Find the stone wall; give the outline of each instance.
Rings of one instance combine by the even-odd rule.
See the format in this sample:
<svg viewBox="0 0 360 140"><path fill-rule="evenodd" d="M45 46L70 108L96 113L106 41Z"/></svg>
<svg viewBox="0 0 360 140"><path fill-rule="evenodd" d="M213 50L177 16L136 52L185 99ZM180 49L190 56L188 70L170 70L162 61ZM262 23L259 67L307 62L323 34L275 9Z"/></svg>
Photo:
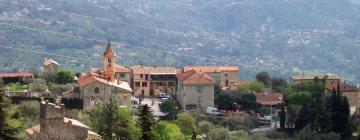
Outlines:
<svg viewBox="0 0 360 140"><path fill-rule="evenodd" d="M43 101L43 98L40 105L40 128L36 128L40 130L40 132L36 133L31 134L33 135L27 135L26 140L86 140L87 138L89 128L86 126L80 126L77 124L72 124L72 121L69 121L65 122L64 117L65 112L65 108L64 104L60 104L60 101L56 101L56 103L54 104L47 101Z"/></svg>

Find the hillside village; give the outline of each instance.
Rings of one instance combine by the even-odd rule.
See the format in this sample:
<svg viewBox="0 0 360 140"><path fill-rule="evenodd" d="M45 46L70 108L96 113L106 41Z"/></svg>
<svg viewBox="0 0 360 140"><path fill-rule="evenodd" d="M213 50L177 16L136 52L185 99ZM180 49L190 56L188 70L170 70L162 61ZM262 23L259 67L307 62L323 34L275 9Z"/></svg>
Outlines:
<svg viewBox="0 0 360 140"><path fill-rule="evenodd" d="M42 64L42 72L30 73L0 73L2 92L16 107L32 105L32 109L40 111L29 117L25 112L21 118L26 120L24 124L25 128L19 128L25 136L20 137L29 140L55 139L83 140L119 139L162 139L164 129L171 126L177 128L168 134L171 139L209 139L213 140L222 139L270 139L285 132L300 131L318 120L308 121L312 119L303 120L307 107L315 108L314 113L318 107L323 112L332 111L331 105L335 103L327 101L339 97L340 103L348 104L348 119L351 115L353 119L348 121L355 124L359 124L360 88L349 84L337 75L329 74L314 76L293 76L288 79L273 77L267 72L258 73L255 81L242 80L239 76L240 67L234 66L186 66L182 68L138 65L129 67L117 65L117 54L113 49L110 40L104 49L103 58L103 68L91 68L87 71L74 73L61 68L61 64L50 58L45 58ZM123 110L128 121L117 123L118 119L104 120L108 115L100 113L112 110L106 107L112 107L116 110ZM356 130L337 130L334 138L357 136ZM99 125L99 123L110 123L111 128ZM333 122L328 122L329 125L339 125ZM313 125L322 129L323 126ZM128 126L136 123L134 127ZM162 124L164 128L158 129ZM129 129L127 132L121 129ZM324 104L325 108L320 107ZM109 115L113 117L118 115ZM289 136L290 139L295 136Z"/></svg>

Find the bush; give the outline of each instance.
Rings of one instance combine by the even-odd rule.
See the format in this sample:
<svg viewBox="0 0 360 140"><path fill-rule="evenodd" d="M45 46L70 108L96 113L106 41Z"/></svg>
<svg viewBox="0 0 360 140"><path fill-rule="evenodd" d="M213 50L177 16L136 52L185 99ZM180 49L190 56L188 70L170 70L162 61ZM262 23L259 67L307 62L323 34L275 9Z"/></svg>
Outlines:
<svg viewBox="0 0 360 140"><path fill-rule="evenodd" d="M40 104L39 101L23 101L25 102L21 102L18 106L19 112L20 110L20 115L24 118L25 124L26 127L30 127L38 123L39 121L40 108Z"/></svg>
<svg viewBox="0 0 360 140"><path fill-rule="evenodd" d="M60 94L67 91L71 90L73 86L72 84L67 84L63 85L59 84L51 84L50 89L51 93Z"/></svg>
<svg viewBox="0 0 360 140"><path fill-rule="evenodd" d="M230 138L229 131L228 129L224 128L214 128L212 129L211 129L208 135L210 137L207 139L212 140L228 140Z"/></svg>
<svg viewBox="0 0 360 140"><path fill-rule="evenodd" d="M173 100L170 100L166 101L160 104L160 108L162 112L172 113L174 112L176 113L180 111L180 107L178 103L176 102L178 101Z"/></svg>
<svg viewBox="0 0 360 140"><path fill-rule="evenodd" d="M311 129L309 125L305 127L301 130L300 131L296 136L296 140L340 140L340 135L332 132L330 133L319 133Z"/></svg>

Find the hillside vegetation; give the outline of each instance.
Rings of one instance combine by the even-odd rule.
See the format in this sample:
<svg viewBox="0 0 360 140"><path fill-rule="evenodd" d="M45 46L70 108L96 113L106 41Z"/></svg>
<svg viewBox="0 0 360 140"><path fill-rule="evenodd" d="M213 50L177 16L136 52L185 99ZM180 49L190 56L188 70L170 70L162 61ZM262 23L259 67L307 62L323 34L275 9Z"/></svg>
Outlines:
<svg viewBox="0 0 360 140"><path fill-rule="evenodd" d="M35 51L31 52L0 47L0 71L28 71L38 69L44 57L50 57L58 61L64 66L78 71L86 70L90 67L101 66L102 54L108 38L114 43L118 56L118 63L125 65L145 64L150 65L165 65L179 67L186 65L239 65L242 69L241 78L255 77L251 74L264 69L274 72L276 75L287 76L291 74L308 73L312 74L321 73L337 73L354 82L360 81L360 68L357 64L360 60L360 9L357 0L240 0L127 0L35 0L31 1L19 0L8 1L0 0L0 45ZM51 54L55 52L58 56Z"/></svg>

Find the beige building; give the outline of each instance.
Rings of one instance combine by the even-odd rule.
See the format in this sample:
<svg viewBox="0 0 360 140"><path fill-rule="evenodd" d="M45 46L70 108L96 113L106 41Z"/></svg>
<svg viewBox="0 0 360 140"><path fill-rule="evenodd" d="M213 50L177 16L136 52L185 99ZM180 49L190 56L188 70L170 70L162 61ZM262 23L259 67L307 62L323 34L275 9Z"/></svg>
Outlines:
<svg viewBox="0 0 360 140"><path fill-rule="evenodd" d="M215 79L216 84L220 85L224 90L230 89L234 86L236 86L232 84L237 82L239 79L239 67L235 66L186 66L185 68L184 66L183 72L188 72L186 71L194 70L205 73L211 76L214 81Z"/></svg>
<svg viewBox="0 0 360 140"><path fill-rule="evenodd" d="M110 42L109 42L106 49L104 53L104 66L101 72L97 73L91 72L79 78L78 81L80 96L81 100L82 98L84 102L84 108L88 107L92 107L96 104L100 102L108 102L112 98L117 99L120 103L124 105L131 106L131 96L132 90L128 83L128 82L120 80L116 77L116 73L129 72L124 69L116 64L116 53L112 50ZM120 79L123 78L125 79L127 77L120 76Z"/></svg>
<svg viewBox="0 0 360 140"><path fill-rule="evenodd" d="M195 109L199 109L204 111L209 107L214 107L214 87L216 82L212 79L212 77L205 73L193 70L189 70L189 71L182 73L178 74L177 77L179 81L178 84L177 100L180 104L183 110Z"/></svg>
<svg viewBox="0 0 360 140"><path fill-rule="evenodd" d="M43 64L44 75L45 77L50 78L50 77L56 75L59 70L60 64L53 60L48 58L45 58Z"/></svg>
<svg viewBox="0 0 360 140"><path fill-rule="evenodd" d="M63 104L60 104L60 101L57 101L56 104L51 103L42 100L40 106L40 124L25 130L26 135L25 140L101 140L101 136L100 136L94 132L90 131L89 127L80 122L76 120L64 117L65 112L65 108Z"/></svg>
<svg viewBox="0 0 360 140"><path fill-rule="evenodd" d="M290 78L290 83L293 84L299 84L309 81L314 81L316 77L317 76L293 76L291 77ZM340 79L338 76L334 75L325 75L323 76L318 76L319 80L320 80L326 79L326 82L329 83L340 80Z"/></svg>
<svg viewBox="0 0 360 140"><path fill-rule="evenodd" d="M176 86L177 82L176 73L176 69L172 67L159 67L155 66L153 67L149 67L140 65L138 66L131 67L132 72L133 76L132 75L133 80L132 87L133 87L134 95L140 97L159 97L160 93L166 93L171 95L174 96L176 95Z"/></svg>

